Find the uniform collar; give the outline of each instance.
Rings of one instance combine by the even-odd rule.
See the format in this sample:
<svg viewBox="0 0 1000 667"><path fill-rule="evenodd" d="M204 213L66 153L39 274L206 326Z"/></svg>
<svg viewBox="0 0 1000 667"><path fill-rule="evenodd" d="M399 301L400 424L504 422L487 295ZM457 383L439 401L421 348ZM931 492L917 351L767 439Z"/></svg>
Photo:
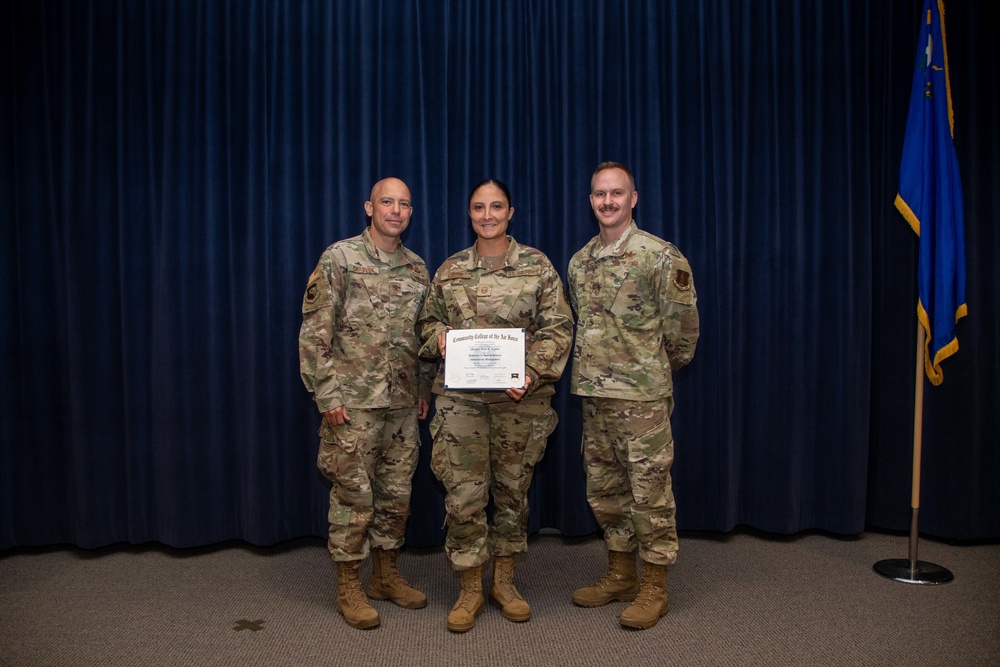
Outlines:
<svg viewBox="0 0 1000 667"><path fill-rule="evenodd" d="M628 240L637 229L637 225L633 219L619 238L607 246L601 244L600 234L596 237L590 253L593 258L598 258L610 256L619 257L624 254Z"/></svg>
<svg viewBox="0 0 1000 667"><path fill-rule="evenodd" d="M369 227L366 227L362 233L362 240L369 256L383 262L388 263L388 256L381 254L386 251L381 251L377 246L371 236ZM409 265L410 261L401 240L400 240L399 250L402 263Z"/></svg>
<svg viewBox="0 0 1000 667"><path fill-rule="evenodd" d="M516 266L519 258L519 247L515 239L511 236L507 234L508 246L504 254L505 262L506 267ZM466 268L470 271L477 268L480 260L480 256L475 243L470 249L469 257Z"/></svg>

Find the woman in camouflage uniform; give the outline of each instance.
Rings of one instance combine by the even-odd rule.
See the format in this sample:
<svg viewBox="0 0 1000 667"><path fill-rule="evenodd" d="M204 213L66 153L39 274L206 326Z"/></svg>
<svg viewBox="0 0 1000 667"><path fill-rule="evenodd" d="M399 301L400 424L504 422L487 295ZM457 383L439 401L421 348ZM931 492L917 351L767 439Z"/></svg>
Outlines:
<svg viewBox="0 0 1000 667"><path fill-rule="evenodd" d="M483 607L482 566L493 555L494 567L490 598L510 621L529 621L530 608L513 584L514 555L526 551L527 495L535 463L542 458L548 437L556 426L557 417L550 405L554 387L566 364L573 337L572 317L558 274L547 257L536 249L519 244L505 232L514 213L508 187L492 178L476 185L469 198L469 214L477 239L475 245L448 258L437 271L417 325L423 343L421 358L434 359L445 357L445 331L451 328L523 328L525 332L525 386L520 389L462 392L445 389L442 363L432 389L436 395L436 413L429 428L433 437L432 470L446 489L447 536L446 551L454 569L461 572L461 593L447 620L449 631L470 631ZM490 492L494 503L492 526L487 523L486 508Z"/></svg>

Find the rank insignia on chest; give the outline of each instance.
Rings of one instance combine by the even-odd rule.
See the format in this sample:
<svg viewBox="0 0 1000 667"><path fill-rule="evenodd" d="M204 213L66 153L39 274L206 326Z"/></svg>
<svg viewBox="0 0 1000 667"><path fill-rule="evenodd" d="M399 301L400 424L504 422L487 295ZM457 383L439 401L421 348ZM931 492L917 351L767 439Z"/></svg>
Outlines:
<svg viewBox="0 0 1000 667"><path fill-rule="evenodd" d="M691 276L689 272L684 270L679 269L675 271L673 281L675 286L681 290L689 290L691 287Z"/></svg>
<svg viewBox="0 0 1000 667"><path fill-rule="evenodd" d="M491 286L484 285L480 285L477 289L477 294L480 296L490 296L492 290Z"/></svg>

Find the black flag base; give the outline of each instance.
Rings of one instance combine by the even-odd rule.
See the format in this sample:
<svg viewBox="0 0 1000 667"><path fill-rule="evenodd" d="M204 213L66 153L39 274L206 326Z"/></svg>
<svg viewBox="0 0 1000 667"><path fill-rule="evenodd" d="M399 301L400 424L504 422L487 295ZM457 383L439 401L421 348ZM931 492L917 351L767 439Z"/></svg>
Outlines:
<svg viewBox="0 0 1000 667"><path fill-rule="evenodd" d="M886 559L877 562L872 568L880 575L903 583L931 585L946 583L952 581L954 577L948 569L935 564L923 561L912 561L908 559Z"/></svg>

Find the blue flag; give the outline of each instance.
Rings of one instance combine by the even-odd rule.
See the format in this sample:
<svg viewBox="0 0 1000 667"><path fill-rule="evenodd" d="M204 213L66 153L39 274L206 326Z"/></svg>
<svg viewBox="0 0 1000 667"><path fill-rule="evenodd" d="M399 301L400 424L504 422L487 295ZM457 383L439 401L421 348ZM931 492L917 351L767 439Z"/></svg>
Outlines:
<svg viewBox="0 0 1000 667"><path fill-rule="evenodd" d="M900 170L899 190L894 203L919 237L918 290L917 318L926 332L925 370L932 384L939 385L944 380L940 362L958 351L956 322L967 314L965 295L966 266L965 261L963 195L953 140L953 114L947 58L943 0L925 0L920 32Z"/></svg>

